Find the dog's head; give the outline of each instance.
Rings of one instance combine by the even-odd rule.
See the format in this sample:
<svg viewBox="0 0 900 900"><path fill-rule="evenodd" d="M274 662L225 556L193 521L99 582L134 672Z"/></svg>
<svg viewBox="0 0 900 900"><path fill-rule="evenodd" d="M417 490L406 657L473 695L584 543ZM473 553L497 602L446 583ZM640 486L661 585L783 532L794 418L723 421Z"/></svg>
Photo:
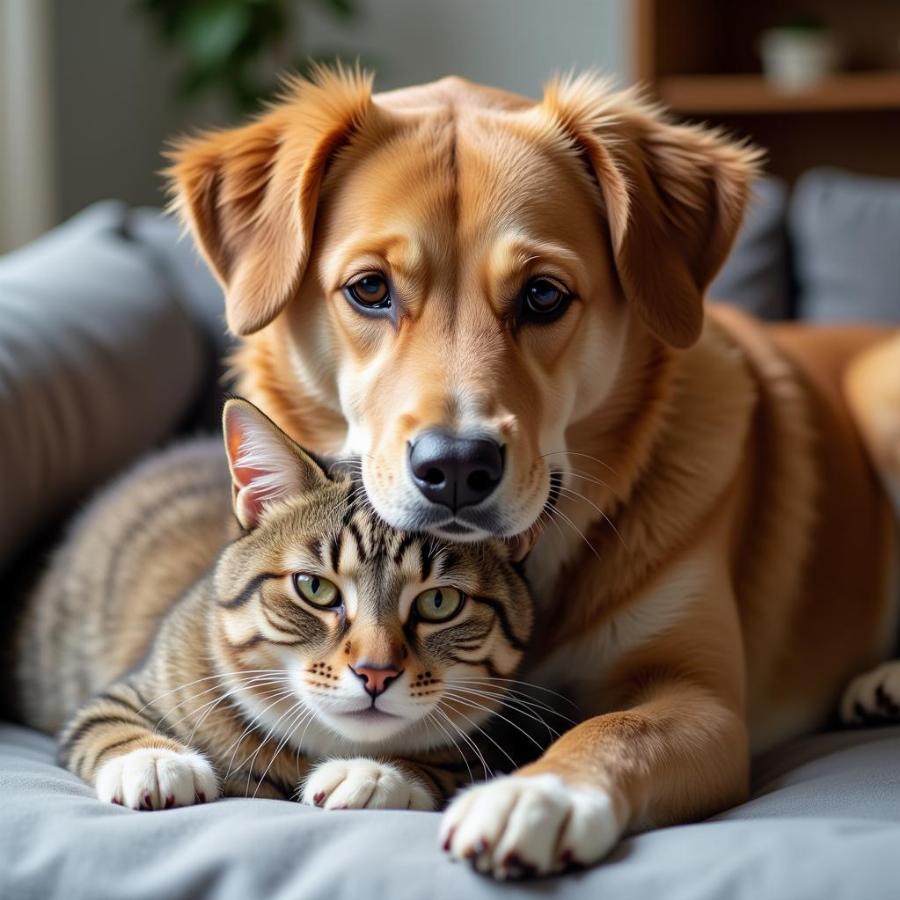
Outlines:
<svg viewBox="0 0 900 900"><path fill-rule="evenodd" d="M373 97L369 80L356 73L324 72L313 82L299 82L264 116L244 128L195 137L174 150L171 174L177 204L225 291L228 326L257 350L243 386L284 428L305 442L358 459L367 493L378 512L395 527L427 530L460 540L521 534L540 518L565 475L570 430L614 403L626 359L638 344L687 348L701 334L703 293L727 254L741 219L756 158L754 152L697 127L673 125L629 93L615 94L593 76L556 81L538 103L454 79Z"/></svg>

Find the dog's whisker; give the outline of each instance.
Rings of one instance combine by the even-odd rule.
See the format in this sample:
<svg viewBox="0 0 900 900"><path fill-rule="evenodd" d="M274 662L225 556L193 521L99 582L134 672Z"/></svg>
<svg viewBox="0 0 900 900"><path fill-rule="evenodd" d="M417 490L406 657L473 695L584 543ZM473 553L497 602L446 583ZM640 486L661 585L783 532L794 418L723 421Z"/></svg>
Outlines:
<svg viewBox="0 0 900 900"><path fill-rule="evenodd" d="M583 501L590 505L606 522L612 529L627 552L629 549L620 532L610 517L596 504L583 494L570 488L561 485L560 492L564 495L573 499Z"/></svg>
<svg viewBox="0 0 900 900"><path fill-rule="evenodd" d="M617 475L616 471L608 464L593 455L580 451L567 449L551 451L542 454L540 458L545 458L550 456L564 454L577 456L588 459L609 470L612 474Z"/></svg>
<svg viewBox="0 0 900 900"><path fill-rule="evenodd" d="M558 506L550 510L551 516L558 516L571 527L591 551L598 560L602 561L599 553L593 545L573 521L573 520L560 510Z"/></svg>

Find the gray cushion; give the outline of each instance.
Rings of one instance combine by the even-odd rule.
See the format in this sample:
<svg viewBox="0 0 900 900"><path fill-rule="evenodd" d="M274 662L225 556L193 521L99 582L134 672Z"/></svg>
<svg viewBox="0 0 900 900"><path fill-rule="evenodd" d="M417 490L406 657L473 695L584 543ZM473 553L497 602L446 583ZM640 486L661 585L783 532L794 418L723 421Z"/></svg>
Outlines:
<svg viewBox="0 0 900 900"><path fill-rule="evenodd" d="M183 305L210 338L216 353L220 358L233 348L235 342L226 329L222 290L197 251L190 235L186 233L174 218L155 208L134 208L129 211L126 226L130 236L143 244Z"/></svg>
<svg viewBox="0 0 900 900"><path fill-rule="evenodd" d="M73 502L147 448L167 437L186 413L200 388L204 373L204 349L197 330L142 247L124 234L125 206L112 202L96 205L21 250L0 259L0 510L0 568L11 554Z"/></svg>
<svg viewBox="0 0 900 900"><path fill-rule="evenodd" d="M228 357L236 342L226 329L222 290L197 251L191 238L172 217L154 208L138 208L128 211L127 231L144 249L205 338L208 349L203 389L195 407L191 425L207 430L219 430L224 391L232 385L227 377Z"/></svg>
<svg viewBox="0 0 900 900"><path fill-rule="evenodd" d="M758 316L768 319L785 319L791 315L791 288L789 268L789 253L786 229L787 199L787 187L782 180L767 177L758 179L755 183L745 219L729 258L707 292L709 297L716 300L727 300Z"/></svg>
<svg viewBox="0 0 900 900"><path fill-rule="evenodd" d="M407 812L328 812L282 801L230 799L198 807L152 813L136 812L100 803L85 784L53 764L53 743L45 737L11 725L0 730L0 896L39 900L91 898L214 898L233 900L279 897L307 900L358 900L362 897L402 900L534 897L694 900L741 897L757 900L846 900L897 898L900 879L900 788L897 761L900 756L900 728L814 737L770 755L759 764L754 800L707 822L664 829L628 839L605 865L587 872L520 886L496 885L443 858L437 846L438 814Z"/></svg>
<svg viewBox="0 0 900 900"><path fill-rule="evenodd" d="M900 181L855 175L832 169L813 169L799 179L793 195L789 218L796 250L796 268L800 284L799 317L819 322L858 320L900 323Z"/></svg>

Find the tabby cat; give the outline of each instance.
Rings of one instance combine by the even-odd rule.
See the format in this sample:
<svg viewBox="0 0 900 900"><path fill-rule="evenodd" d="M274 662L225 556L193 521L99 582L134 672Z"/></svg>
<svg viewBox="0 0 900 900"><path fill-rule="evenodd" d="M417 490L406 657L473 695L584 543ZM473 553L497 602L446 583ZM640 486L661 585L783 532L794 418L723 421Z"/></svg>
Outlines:
<svg viewBox="0 0 900 900"><path fill-rule="evenodd" d="M59 735L61 763L95 786L100 799L138 809L159 809L210 801L222 794L292 798L328 808L434 808L475 772L472 734L512 696L505 688L522 655L532 624L532 605L525 585L502 542L454 545L388 527L375 517L351 476L327 470L247 401L229 400L223 415L226 455L217 440L184 444L146 461L99 496L80 517L26 604L16 637L16 686L24 721Z"/></svg>

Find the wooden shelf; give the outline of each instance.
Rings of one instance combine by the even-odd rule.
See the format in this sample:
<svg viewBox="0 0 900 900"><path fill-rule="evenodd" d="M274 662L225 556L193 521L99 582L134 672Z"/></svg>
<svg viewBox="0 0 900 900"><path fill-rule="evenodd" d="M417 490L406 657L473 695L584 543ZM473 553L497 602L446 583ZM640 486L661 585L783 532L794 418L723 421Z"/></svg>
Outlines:
<svg viewBox="0 0 900 900"><path fill-rule="evenodd" d="M900 71L879 71L836 74L809 90L788 93L776 89L761 75L705 75L663 76L656 81L656 92L661 100L677 112L692 114L714 113L723 114L834 111L900 109Z"/></svg>

